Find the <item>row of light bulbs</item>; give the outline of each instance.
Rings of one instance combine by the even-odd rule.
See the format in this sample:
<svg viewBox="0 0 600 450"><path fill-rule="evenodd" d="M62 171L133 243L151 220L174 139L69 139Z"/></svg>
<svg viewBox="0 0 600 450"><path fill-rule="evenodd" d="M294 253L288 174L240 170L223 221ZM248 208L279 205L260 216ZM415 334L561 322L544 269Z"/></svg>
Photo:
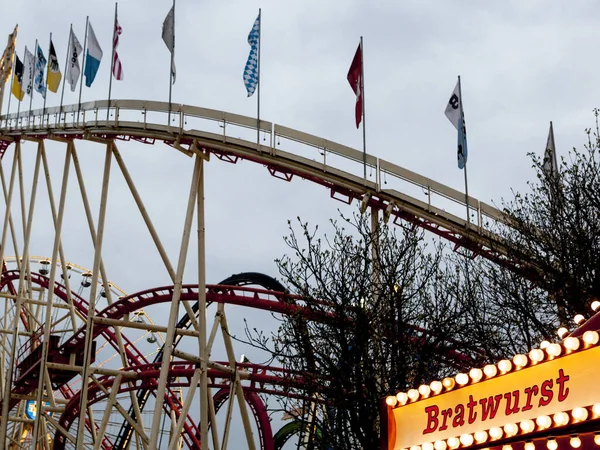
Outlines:
<svg viewBox="0 0 600 450"><path fill-rule="evenodd" d="M537 417L535 420L530 419L524 420L518 424L514 423L507 424L501 427L493 427L487 431L481 430L472 434L467 433L460 436L413 446L406 450L455 450L461 447L469 447L475 444L483 444L489 441L496 441L502 438L510 438L515 436L520 433L530 433L534 431L540 431L548 429L553 426L558 427L587 420L590 415L588 408L578 407L569 412L558 412L551 416L545 415ZM591 406L591 414L594 419L600 417L600 402ZM557 445L555 439L551 438L547 440L547 446L548 450L557 450ZM581 444L580 439L576 436L572 436L570 443L573 448L578 448ZM535 450L535 445L530 441L525 444L525 450ZM593 438L597 445L600 445L600 435ZM511 450L511 445L505 445L501 450Z"/></svg>
<svg viewBox="0 0 600 450"><path fill-rule="evenodd" d="M545 340L541 343L540 348L531 350L528 355L522 354L515 355L512 360L506 359L494 364L486 365L483 369L473 368L468 373L459 373L454 378L450 377L445 378L441 381L436 380L428 385L424 384L417 389L411 389L406 392L400 392L395 396L387 396L386 403L391 407L400 406L452 390L457 386L462 387L472 383L476 383L484 379L488 379L514 371L519 370L529 365L534 365L546 360L551 360L563 355L568 354L583 348L588 348L597 344L600 339L598 332L590 330L584 333L581 338L573 337L566 337L562 343L551 343Z"/></svg>

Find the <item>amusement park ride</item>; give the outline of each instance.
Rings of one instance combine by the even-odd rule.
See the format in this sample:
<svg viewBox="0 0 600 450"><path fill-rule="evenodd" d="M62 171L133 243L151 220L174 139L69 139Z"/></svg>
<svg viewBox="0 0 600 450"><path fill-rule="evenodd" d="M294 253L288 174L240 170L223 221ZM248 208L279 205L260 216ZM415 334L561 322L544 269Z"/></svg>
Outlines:
<svg viewBox="0 0 600 450"><path fill-rule="evenodd" d="M297 429L289 425L274 433L265 405L258 394L288 395L289 387L301 387L304 382L302 373L290 373L277 367L237 362L225 310L230 304L282 314L303 314L310 320L321 319L308 300L290 294L274 279L256 274L234 277L216 285L206 285L204 275L204 168L210 159L231 163L246 160L265 166L271 175L289 181L296 177L326 186L333 198L349 203L355 200L378 216L423 227L475 253L505 264L510 264L503 241L492 230L503 223L502 212L469 196L470 218L447 212L447 204L465 212L465 194L368 154L365 160L375 179L364 179L362 152L302 132L261 120L259 130L267 136L266 145L236 137L244 130L256 133L257 119L193 106L134 100L92 102L0 116L1 181L4 210L0 256L5 262L0 282L4 301L1 319L1 396L0 441L8 448L31 448L34 441L44 448L168 448L200 448L201 441L216 449L228 448L234 399L238 405L248 448L279 449ZM115 161L173 284L127 295L109 280L110 269L103 261L104 231L112 162ZM174 156L187 155L193 169L177 266L173 266L122 156L131 141L171 147ZM69 178L73 173L85 214L92 246L93 268L87 269L66 262L63 244L70 236L61 231L72 201L65 201ZM83 143L105 154L98 221L94 221L83 166L79 163L78 146ZM45 200L51 210L53 251L45 257L30 256L30 241L36 204ZM181 284L189 250L198 261L198 282L193 285ZM28 200L22 185L25 151L35 155ZM402 184L416 186L427 193L427 203L402 192ZM213 360L213 345L220 333L226 353L224 360ZM160 303L171 308L167 320L162 320L148 312ZM61 176L54 177L49 159L65 157ZM197 246L189 246L193 218L198 224ZM216 311L211 325L206 312L209 305ZM61 179L57 197L51 179ZM226 405L227 415L217 419L217 411ZM191 405L199 406L200 416L191 413ZM22 236L18 236L16 221L22 221ZM159 440L167 429L163 446Z"/></svg>
<svg viewBox="0 0 600 450"><path fill-rule="evenodd" d="M0 115L0 172L2 208L0 297L4 299L0 308L0 449L42 448L149 449L208 448L231 449L233 406L237 402L247 448L281 449L292 435L302 429L291 423L275 432L261 395L289 396L291 387L301 388L306 382L302 375L276 367L237 360L226 313L231 306L252 308L281 315L301 315L315 322L324 318L307 299L289 293L275 279L252 272L231 277L213 286L205 281L204 170L211 159L234 164L243 159L266 167L271 175L288 182L297 177L324 186L333 198L347 203L358 202L363 213L370 208L372 217L423 228L452 242L455 246L517 270L527 270L511 260L508 247L496 231L508 225L501 211L474 198L387 161L322 138L256 118L192 106L140 100L105 100ZM128 295L108 278L117 271L107 264L105 230L113 161L118 168L139 211L140 221L150 236L171 283ZM192 170L179 252L174 266L147 209L125 161L132 142L167 146L175 158L188 158ZM67 195L69 179L74 177L89 233L91 269L68 262L65 247L71 237L64 229L74 201ZM98 211L93 211L88 193L90 179L79 159L78 146L104 154ZM37 257L31 230L40 226L33 218L41 203L51 211L51 225L43 224L52 246L51 254ZM390 432L399 430L400 404L416 405L411 392L387 400ZM197 283L183 284L186 262L192 257L198 264ZM385 440L391 449L421 446L417 437L403 441ZM213 358L216 340L220 339L226 354L221 360ZM170 311L164 318L151 313L159 304ZM427 202L408 194L409 188L425 193ZM196 245L189 245L194 222L198 228ZM238 136L266 135L265 143ZM30 167L23 164L25 156L35 161ZM53 162L63 160L61 173ZM57 192L51 180L61 180ZM222 406L226 409L225 417L217 415ZM364 165L375 175L367 177ZM310 403L319 399L299 398Z"/></svg>

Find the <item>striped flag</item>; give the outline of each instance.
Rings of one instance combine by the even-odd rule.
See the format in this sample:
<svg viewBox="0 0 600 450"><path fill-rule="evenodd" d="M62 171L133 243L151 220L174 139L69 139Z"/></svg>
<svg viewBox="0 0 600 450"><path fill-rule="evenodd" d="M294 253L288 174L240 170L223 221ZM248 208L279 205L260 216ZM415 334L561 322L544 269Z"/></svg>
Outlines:
<svg viewBox="0 0 600 450"><path fill-rule="evenodd" d="M0 59L0 83L4 84L9 78L12 72L13 62L13 57L15 50L17 37L18 27L16 25L14 31L8 37L8 42L6 47Z"/></svg>
<svg viewBox="0 0 600 450"><path fill-rule="evenodd" d="M123 80L123 72L122 65L117 52L117 48L119 43L119 37L122 32L122 27L119 25L117 17L115 15L115 24L113 40L113 68L112 72L115 79L118 80Z"/></svg>

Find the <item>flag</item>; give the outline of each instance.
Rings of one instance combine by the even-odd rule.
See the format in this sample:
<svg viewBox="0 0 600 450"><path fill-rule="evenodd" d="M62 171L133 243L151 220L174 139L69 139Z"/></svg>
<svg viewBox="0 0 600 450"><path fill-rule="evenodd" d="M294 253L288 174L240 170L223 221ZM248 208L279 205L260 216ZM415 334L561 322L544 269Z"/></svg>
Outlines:
<svg viewBox="0 0 600 450"><path fill-rule="evenodd" d="M88 24L88 35L87 37L88 41L84 72L87 87L91 87L97 73L103 54L92 27L91 23Z"/></svg>
<svg viewBox="0 0 600 450"><path fill-rule="evenodd" d="M113 67L112 71L113 75L116 80L123 80L123 72L122 65L119 58L116 50L118 46L119 41L119 37L122 33L122 29L118 22L117 17L115 17L115 24L113 40Z"/></svg>
<svg viewBox="0 0 600 450"><path fill-rule="evenodd" d="M33 91L34 73L34 55L25 47L24 59L23 64L24 67L23 72L22 89L27 95L32 96Z"/></svg>
<svg viewBox="0 0 600 450"><path fill-rule="evenodd" d="M460 97L461 92L459 79L452 93L445 110L445 115L457 130L458 134L457 143L457 152L458 168L463 169L467 161L468 154L466 128L462 106L462 100Z"/></svg>
<svg viewBox="0 0 600 450"><path fill-rule="evenodd" d="M558 168L556 152L554 139L553 126L551 121L544 157L542 169L544 174L548 177L555 176L558 172Z"/></svg>
<svg viewBox="0 0 600 450"><path fill-rule="evenodd" d="M176 72L174 58L175 37L174 22L174 5L170 10L165 19L163 23L162 32L162 37L167 47L171 53L171 65L172 83L175 84Z"/></svg>
<svg viewBox="0 0 600 450"><path fill-rule="evenodd" d="M50 47L48 63L48 89L53 92L57 93L62 77L60 70L59 64L53 43L54 42L50 41Z"/></svg>
<svg viewBox="0 0 600 450"><path fill-rule="evenodd" d="M259 13L249 34L247 41L251 48L244 71L243 78L247 93L248 98L253 95L259 83L259 62L260 28L260 13Z"/></svg>
<svg viewBox="0 0 600 450"><path fill-rule="evenodd" d="M46 96L46 80L44 76L44 71L47 61L40 46L39 47L39 43L36 50L34 84L35 90L39 92L44 99Z"/></svg>
<svg viewBox="0 0 600 450"><path fill-rule="evenodd" d="M7 45L0 59L0 84L6 83L10 76L12 72L13 61L13 57L15 50L17 37L18 27L16 25L14 31L8 36L8 40Z"/></svg>
<svg viewBox="0 0 600 450"><path fill-rule="evenodd" d="M70 43L69 47L70 57L69 64L66 70L66 80L70 83L71 91L74 92L80 75L80 68L78 59L83 49L79 41L73 31L71 29L70 38Z"/></svg>
<svg viewBox="0 0 600 450"><path fill-rule="evenodd" d="M358 129L361 122L362 116L363 102L364 100L362 90L363 85L362 74L362 49L360 44L359 44L347 75L348 82L356 95L355 113L356 125Z"/></svg>
<svg viewBox="0 0 600 450"><path fill-rule="evenodd" d="M20 101L22 101L24 97L24 91L22 90L23 72L24 68L23 64L16 53L15 58L14 73L11 90L14 96Z"/></svg>

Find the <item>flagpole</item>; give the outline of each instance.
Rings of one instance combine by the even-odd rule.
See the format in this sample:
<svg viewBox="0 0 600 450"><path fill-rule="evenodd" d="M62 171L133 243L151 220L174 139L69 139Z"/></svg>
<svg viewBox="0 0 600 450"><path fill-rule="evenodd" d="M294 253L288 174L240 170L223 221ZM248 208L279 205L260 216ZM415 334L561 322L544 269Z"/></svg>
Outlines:
<svg viewBox="0 0 600 450"><path fill-rule="evenodd" d="M34 87L36 70L37 58L37 52L38 40L36 39L34 50L33 71L33 77L31 81L31 85L30 100L27 125L28 127L30 122L31 117L32 107L32 103Z"/></svg>
<svg viewBox="0 0 600 450"><path fill-rule="evenodd" d="M80 83L79 97L78 104L78 113L77 122L79 122L79 114L81 106L81 101L83 81L83 78L85 70L86 55L87 45L87 39L89 20L89 16L86 16L86 24L85 31L84 44L82 64L81 76Z"/></svg>
<svg viewBox="0 0 600 450"><path fill-rule="evenodd" d="M366 183L367 176L366 163L366 128L365 105L366 101L364 90L364 55L363 42L363 38L361 35L360 39L361 55L361 69L360 90L360 94L362 97L362 114L363 136L363 159L364 175L365 185Z"/></svg>
<svg viewBox="0 0 600 450"><path fill-rule="evenodd" d="M42 121L42 125L43 123L43 118L45 114L46 108L46 104L48 93L48 84L50 68L50 57L52 37L52 32L50 32L49 42L48 53L48 64L46 76L46 93L44 97L43 108Z"/></svg>
<svg viewBox="0 0 600 450"><path fill-rule="evenodd" d="M65 85L66 79L69 72L68 68L69 64L71 47L72 37L72 23L70 26L70 31L68 41L66 60L64 68L65 74L62 78L62 88L60 104L59 115L59 123L60 125L60 120L62 113ZM66 122L66 116L65 118L65 124Z"/></svg>
<svg viewBox="0 0 600 450"><path fill-rule="evenodd" d="M117 20L117 10L118 2L115 2L115 14L113 32L113 38L111 58L111 67L109 75L109 88L108 97L107 116L106 120L109 121L110 104L111 98L112 83L114 66L115 44L115 40Z"/></svg>
<svg viewBox="0 0 600 450"><path fill-rule="evenodd" d="M464 164L464 168L465 194L465 199L467 215L467 228L470 224L469 196L468 191L467 163L467 159L463 152ZM458 131L462 134L464 139L466 137L464 119L464 115L462 102L461 79L459 74L458 78L459 96L460 107L461 121L461 125L462 129Z"/></svg>
<svg viewBox="0 0 600 450"><path fill-rule="evenodd" d="M259 19L258 42L258 81L257 90L258 88L257 97L257 150L261 151L260 150L260 93L261 77L260 73L261 57L261 31L262 25L261 8L259 8L259 13L258 17Z"/></svg>
<svg viewBox="0 0 600 450"><path fill-rule="evenodd" d="M172 95L173 73L174 58L175 46L175 0L173 0L173 40L173 48L171 52L171 63L169 68L170 72L169 87L169 99L168 122L169 128L171 124L170 116L171 118L172 102Z"/></svg>

